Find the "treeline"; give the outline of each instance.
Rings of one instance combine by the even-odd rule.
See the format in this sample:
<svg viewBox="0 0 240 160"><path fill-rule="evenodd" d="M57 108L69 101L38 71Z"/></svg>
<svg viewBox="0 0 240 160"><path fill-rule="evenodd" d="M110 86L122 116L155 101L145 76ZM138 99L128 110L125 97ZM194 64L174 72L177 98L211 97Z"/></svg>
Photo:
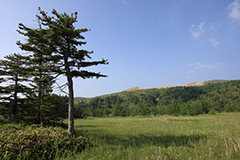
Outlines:
<svg viewBox="0 0 240 160"><path fill-rule="evenodd" d="M106 96L102 96L84 100L76 101L75 105L78 111L77 116L81 117L92 116L100 117L109 116L124 116L147 115L186 115L213 114L217 112L240 112L240 80L235 81L230 81L222 83L208 84L203 86L189 87L177 87L162 89L155 89L143 90L128 92L123 92Z"/></svg>
<svg viewBox="0 0 240 160"><path fill-rule="evenodd" d="M5 56L3 60L0 60L0 112L3 117L11 122L21 122L31 124L52 124L57 123L61 120L67 118L68 106L68 96L60 96L53 93L53 87L56 82L56 78L58 74L56 70L52 60L50 60L51 56L45 54L49 49L38 41L38 44L34 44L43 37L43 30L37 28L36 30L27 28L22 24L19 24L19 28L18 32L29 38L26 43L16 42L22 50L29 51L29 54L22 54L16 53Z"/></svg>
<svg viewBox="0 0 240 160"><path fill-rule="evenodd" d="M2 116L10 121L15 122L13 121L39 124L44 123L52 123L60 120L66 118L68 98L63 96L60 96L53 94L53 85L55 81L54 77L50 69L49 63L42 56L44 55L35 53L27 55L13 53L15 54L6 55L3 60L0 60L0 112Z"/></svg>
<svg viewBox="0 0 240 160"><path fill-rule="evenodd" d="M77 12L73 13L69 15L65 13L58 13L54 8L52 11L52 15L48 15L48 13L39 8L39 14L36 15L38 28L30 28L20 22L17 32L25 38L25 42L17 41L18 46L24 53L15 53L5 56L3 60L0 60L0 112L3 117L7 118L10 122L18 121L16 122L23 121L28 123L47 124L51 124L67 117L69 118L68 129L70 135L74 135L74 101L73 78L94 78L105 77L107 76L100 73L90 72L84 69L84 68L101 64L108 64L108 61L104 59L97 61L90 60L92 52L81 47L86 44L85 37L80 34L90 31L86 28L77 29L74 25L77 21ZM53 94L53 87L56 86L68 96L64 97ZM65 85L58 85L56 82L57 78L62 75L66 77L67 81ZM63 91L67 88L68 92Z"/></svg>

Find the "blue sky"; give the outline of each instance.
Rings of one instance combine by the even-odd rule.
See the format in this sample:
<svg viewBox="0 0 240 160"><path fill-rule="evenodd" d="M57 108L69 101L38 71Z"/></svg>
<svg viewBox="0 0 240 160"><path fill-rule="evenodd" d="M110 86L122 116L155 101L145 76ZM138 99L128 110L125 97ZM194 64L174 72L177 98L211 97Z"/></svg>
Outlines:
<svg viewBox="0 0 240 160"><path fill-rule="evenodd" d="M87 28L92 30L84 34L86 38L87 44L83 49L93 50L94 52L92 56L93 60L108 59L111 64L104 66L91 67L87 70L100 72L109 76L108 78L92 79L75 79L74 84L75 96L90 97L122 91L128 88L135 86L142 88L149 88L170 85L179 85L197 81L217 79L227 79L229 80L240 79L240 0L129 0L40 0L2 0L0 7L0 17L1 21L0 30L0 60L8 54L16 52L23 53L16 44L17 40L24 41L24 37L15 32L20 22L30 27L37 27L36 16L39 7L50 13L53 8L60 12L73 13L78 11L78 23L76 23L76 28ZM61 76L58 83L62 84L67 80Z"/></svg>

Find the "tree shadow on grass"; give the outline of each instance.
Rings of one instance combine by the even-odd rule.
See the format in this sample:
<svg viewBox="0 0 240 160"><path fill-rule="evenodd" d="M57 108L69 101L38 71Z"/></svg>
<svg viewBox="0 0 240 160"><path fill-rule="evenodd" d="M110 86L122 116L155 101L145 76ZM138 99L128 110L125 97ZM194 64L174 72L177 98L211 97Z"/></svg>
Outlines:
<svg viewBox="0 0 240 160"><path fill-rule="evenodd" d="M77 125L77 128L95 128L100 126L92 125Z"/></svg>
<svg viewBox="0 0 240 160"><path fill-rule="evenodd" d="M188 122L200 122L200 120L198 119L174 119L168 118L170 119L166 119L169 121L178 122L185 122L183 123Z"/></svg>
<svg viewBox="0 0 240 160"><path fill-rule="evenodd" d="M130 147L140 147L143 145L151 145L159 147L180 146L193 147L193 144L198 142L201 140L206 140L208 136L202 135L179 135L181 136L173 135L159 135L161 136L155 135L138 134L134 135L127 135L107 134L103 134L103 131L99 130L95 130L90 132L85 132L82 136L94 138L98 143L96 145L106 144L109 145L115 145L120 146L125 148Z"/></svg>
<svg viewBox="0 0 240 160"><path fill-rule="evenodd" d="M115 144L123 146L123 147L134 146L150 145L157 146L165 147L174 146L185 146L192 147L192 144L197 142L201 139L203 139L206 137L198 135L185 136L183 135L179 136L171 135L157 136L151 135L137 134L139 135L122 137L114 136L110 136L106 137L106 135L103 137L100 138L104 139L105 143L113 145Z"/></svg>

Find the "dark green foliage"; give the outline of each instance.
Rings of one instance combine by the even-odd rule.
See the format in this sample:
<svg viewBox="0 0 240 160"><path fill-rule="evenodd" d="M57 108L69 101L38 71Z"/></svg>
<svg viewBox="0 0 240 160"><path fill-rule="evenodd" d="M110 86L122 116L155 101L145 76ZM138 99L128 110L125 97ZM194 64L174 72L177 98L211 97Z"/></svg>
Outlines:
<svg viewBox="0 0 240 160"><path fill-rule="evenodd" d="M122 110L120 105L117 103L113 106L112 111L112 116L120 116L121 110Z"/></svg>
<svg viewBox="0 0 240 160"><path fill-rule="evenodd" d="M57 157L63 157L75 154L84 150L88 143L86 139L80 136L78 137L73 137L69 136L68 132L62 128L52 127L47 128L35 126L30 126L26 127L18 125L4 124L6 125L0 125L0 159L55 159L57 155Z"/></svg>
<svg viewBox="0 0 240 160"><path fill-rule="evenodd" d="M44 123L43 117L44 112L52 109L51 105L44 102L48 97L49 94L51 94L53 86L56 76L54 72L56 67L53 62L51 54L52 50L51 46L49 44L49 39L47 38L48 34L47 30L42 28L42 22L39 16L38 21L39 28L35 29L29 28L24 25L20 22L18 32L27 38L25 43L18 41L17 43L22 50L28 51L29 55L29 59L25 68L28 72L29 79L28 82L31 87L32 93L31 98L34 99L36 108L37 116L37 123L39 124Z"/></svg>
<svg viewBox="0 0 240 160"><path fill-rule="evenodd" d="M84 70L84 68L101 64L108 64L108 61L104 59L97 61L90 61L92 52L79 47L86 44L85 37L81 35L89 30L85 28L80 29L76 29L74 24L77 22L77 12L68 16L66 13L58 13L54 8L52 11L52 16L50 16L39 8L39 15L36 15L38 23L38 28L30 28L20 22L18 32L25 37L25 42L18 41L17 44L23 51L27 51L26 56L16 54L4 57L8 60L0 60L0 96L1 94L0 105L1 113L8 114L9 120L11 120L12 114L19 119L23 119L27 121L32 121L38 124L51 123L57 119L67 118L62 114L65 109L57 108L61 111L56 111L56 100L54 96L52 96L53 86L56 82L56 78L61 75L67 76L67 83L61 86L58 85L61 91L63 91L62 87L64 86L68 88L68 93L64 91L68 96L68 101L69 133L74 136L74 116L80 118L85 117L84 113L81 108L75 107L76 113L74 113L74 103L73 78L81 77L82 79L97 77L95 78L106 77L104 74ZM18 96L19 92L24 95L24 100L21 102L19 110L18 107L19 103ZM103 109L97 109L96 112L97 116L103 116ZM22 88L27 86L29 90L27 97ZM27 85L25 86L20 82L26 81ZM8 83L9 80L13 81L13 84ZM1 84L5 83L6 87Z"/></svg>
<svg viewBox="0 0 240 160"><path fill-rule="evenodd" d="M60 120L62 121L67 118L68 104L68 97L66 96L61 96L54 94L50 95L45 95L43 100L43 104L41 105L42 115L43 119L42 120L44 124L50 124L54 122L60 121Z"/></svg>
<svg viewBox="0 0 240 160"><path fill-rule="evenodd" d="M64 121L62 120L67 118L68 106L68 97L66 96L61 96L54 94L50 95L47 95L44 97L43 104L42 104L40 109L42 110L42 122L44 125L48 125L54 123L56 123L60 121ZM29 101L29 103L33 103L36 101ZM38 111L38 109L36 106L36 111ZM38 119L34 119L36 120L37 123L38 121Z"/></svg>
<svg viewBox="0 0 240 160"><path fill-rule="evenodd" d="M155 89L143 90L128 92L123 92L115 94L97 97L89 99L78 101L80 103L84 103L84 106L82 106L82 110L89 116L98 116L97 112L100 110L108 110L112 113L104 111L102 116L114 116L155 115L162 115L166 114L171 115L191 115L208 114L213 114L217 112L240 112L240 80L235 81L213 81L203 86L193 87L177 87L162 89Z"/></svg>
<svg viewBox="0 0 240 160"><path fill-rule="evenodd" d="M37 38L34 37L34 41L37 43L33 43L33 47L38 49L40 45L40 49L44 48L43 52L39 53L46 55L45 59L49 57L48 61L52 62L54 68L49 70L54 72L57 76L62 75L66 76L67 80L68 94L69 100L68 119L69 121L68 126L69 134L74 135L74 99L73 82L73 78L81 77L82 79L95 77L98 78L107 76L100 73L92 72L83 69L92 66L96 66L100 64L108 64L107 60L103 59L99 61L89 61L91 58L90 54L94 52L78 48L87 43L83 40L86 38L81 35L89 30L85 28L80 29L76 29L74 25L77 21L77 12L68 16L66 13L58 13L54 8L52 11L52 16L50 16L39 8L39 15L37 15L40 25L40 31L34 30L33 34L27 29L25 34L31 41L32 35L37 35ZM26 28L25 26L20 24L20 29Z"/></svg>
<svg viewBox="0 0 240 160"><path fill-rule="evenodd" d="M0 91L0 104L1 104L6 107L1 108L2 116L3 114L6 118L7 116L10 121L12 120L12 116L16 116L18 111L18 107L22 100L30 95L31 91L30 89L24 82L28 81L28 75L26 70L25 69L27 57L25 57L19 54L14 53L7 56L5 56L5 59L0 61L0 86L1 84Z"/></svg>
<svg viewBox="0 0 240 160"><path fill-rule="evenodd" d="M44 102L42 105L42 125L46 125L57 124L57 123L61 124L63 120L67 118L68 106L68 97L64 96L61 96L53 94L52 95L48 95L44 97ZM29 98L27 99L22 99L18 101L18 111L16 115L12 118L12 122L30 124L39 124L38 121L38 114L37 116L38 110L38 105L36 105L36 100L34 99ZM7 113L6 106L2 105L0 105L0 111L2 116L6 119L7 117Z"/></svg>

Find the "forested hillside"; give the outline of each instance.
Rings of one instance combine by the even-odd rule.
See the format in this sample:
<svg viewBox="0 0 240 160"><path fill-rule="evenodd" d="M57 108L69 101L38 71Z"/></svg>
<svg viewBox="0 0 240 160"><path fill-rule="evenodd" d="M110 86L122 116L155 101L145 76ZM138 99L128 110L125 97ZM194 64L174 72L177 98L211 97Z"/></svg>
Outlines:
<svg viewBox="0 0 240 160"><path fill-rule="evenodd" d="M110 116L123 116L146 115L196 115L209 113L214 114L217 112L236 112L240 111L240 80L235 80L219 83L207 83L203 86L180 87L176 87L161 89L156 89L140 90L128 92L126 91L109 95L101 96L93 98L82 100L75 100L75 106L76 110L75 115L76 117L97 116L95 117Z"/></svg>

